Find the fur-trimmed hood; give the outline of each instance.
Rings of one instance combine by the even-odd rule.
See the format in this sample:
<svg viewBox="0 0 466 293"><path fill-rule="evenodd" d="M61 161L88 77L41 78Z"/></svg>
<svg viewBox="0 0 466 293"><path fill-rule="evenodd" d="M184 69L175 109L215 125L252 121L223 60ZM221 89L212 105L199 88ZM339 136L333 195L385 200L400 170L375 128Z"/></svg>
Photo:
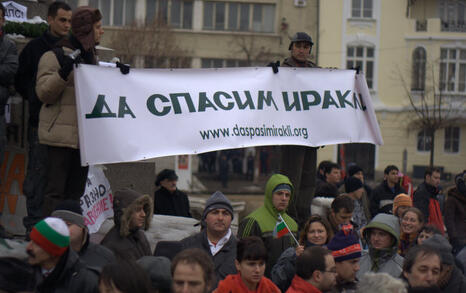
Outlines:
<svg viewBox="0 0 466 293"><path fill-rule="evenodd" d="M130 224L131 216L141 204L146 215L145 221L144 230L148 230L153 216L153 202L150 196L141 194L133 190L129 189L123 189L115 192L113 204L114 212L114 220L115 226L119 227L120 237L127 237L131 233L130 228Z"/></svg>

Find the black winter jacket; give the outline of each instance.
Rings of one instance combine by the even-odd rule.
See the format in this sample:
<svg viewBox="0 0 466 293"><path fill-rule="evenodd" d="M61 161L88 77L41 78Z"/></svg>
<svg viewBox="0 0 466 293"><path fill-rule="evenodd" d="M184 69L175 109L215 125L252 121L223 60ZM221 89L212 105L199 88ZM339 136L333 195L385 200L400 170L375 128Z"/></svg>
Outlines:
<svg viewBox="0 0 466 293"><path fill-rule="evenodd" d="M15 78L15 88L21 95L25 99L29 100L29 126L38 127L40 108L41 110L42 103L38 98L35 90L37 70L38 70L38 64L40 59L44 53L54 48L56 43L61 39L51 35L49 31L46 31L43 35L30 41L21 52L19 59L19 66Z"/></svg>
<svg viewBox="0 0 466 293"><path fill-rule="evenodd" d="M205 230L192 236L186 238L180 241L183 249L192 248L198 248L202 249L212 256L213 261L215 266L215 271L217 279L216 284L221 280L222 280L228 275L237 273L235 265L236 254L237 240L233 233L227 243L223 246L221 250L213 256L211 252L207 237L207 232Z"/></svg>
<svg viewBox="0 0 466 293"><path fill-rule="evenodd" d="M114 254L111 250L101 245L90 242L88 234L86 242L78 253L80 258L87 266L101 270L106 264L112 263L116 261Z"/></svg>
<svg viewBox="0 0 466 293"><path fill-rule="evenodd" d="M438 193L438 189L433 186L428 184L424 182L420 184L416 190L413 195L413 203L414 207L418 208L424 214L425 222L429 222L429 206L430 198L437 200L436 196Z"/></svg>
<svg viewBox="0 0 466 293"><path fill-rule="evenodd" d="M35 267L36 277L37 282L36 285L35 292L52 293L95 293L99 292L98 287L98 282L99 276L97 271L91 269L84 264L73 250L68 249L60 259L54 270L44 279L40 267Z"/></svg>
<svg viewBox="0 0 466 293"><path fill-rule="evenodd" d="M16 71L18 67L18 61L17 50L15 45L13 41L3 35L2 29L0 26L0 115L4 115L5 108L9 95L9 87L13 82Z"/></svg>
<svg viewBox="0 0 466 293"><path fill-rule="evenodd" d="M188 197L185 193L177 189L173 194L169 192L166 188L162 187L154 193L154 214L170 215L175 216L188 217L192 217L190 213L190 209Z"/></svg>
<svg viewBox="0 0 466 293"><path fill-rule="evenodd" d="M386 213L391 214L393 206L393 201L396 196L401 193L407 193L399 184L396 184L394 188L394 192L389 188L385 179L381 184L380 184L372 191L370 208L371 215L374 216L380 213Z"/></svg>

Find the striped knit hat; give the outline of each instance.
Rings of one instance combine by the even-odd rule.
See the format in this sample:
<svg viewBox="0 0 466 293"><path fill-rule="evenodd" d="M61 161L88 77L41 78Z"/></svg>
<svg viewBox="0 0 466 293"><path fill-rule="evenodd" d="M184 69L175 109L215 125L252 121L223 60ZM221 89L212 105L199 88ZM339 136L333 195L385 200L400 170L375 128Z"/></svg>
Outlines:
<svg viewBox="0 0 466 293"><path fill-rule="evenodd" d="M67 226L64 221L58 218L48 217L41 221L36 224L33 228L30 234L30 239L33 241L49 254L55 256L60 256L68 249L69 245L69 230Z"/></svg>
<svg viewBox="0 0 466 293"><path fill-rule="evenodd" d="M353 231L351 223L343 226L340 231L338 231L332 239L327 245L327 248L331 251L334 258L335 262L340 262L351 259L360 258L361 256L361 246L357 234Z"/></svg>

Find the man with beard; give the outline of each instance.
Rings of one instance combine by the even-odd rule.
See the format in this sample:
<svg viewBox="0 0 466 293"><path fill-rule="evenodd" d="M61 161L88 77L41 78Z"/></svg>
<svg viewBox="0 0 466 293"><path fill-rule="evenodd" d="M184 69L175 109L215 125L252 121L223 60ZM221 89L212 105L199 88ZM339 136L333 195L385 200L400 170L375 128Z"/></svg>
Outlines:
<svg viewBox="0 0 466 293"><path fill-rule="evenodd" d="M215 265L215 273L217 278L215 282L215 288L217 283L225 278L228 274L236 274L235 261L236 256L237 238L232 234L231 227L231 222L233 218L233 209L230 202L222 192L216 191L206 202L202 217L202 224L204 229L199 233L181 240L181 245L183 249L190 248L198 248L202 249L210 255Z"/></svg>
<svg viewBox="0 0 466 293"><path fill-rule="evenodd" d="M285 292L290 293L319 293L328 291L333 289L336 283L336 279L335 278L337 273L334 259L330 251L325 248L318 246L306 248L302 255L297 258L296 267L296 274L289 289Z"/></svg>
<svg viewBox="0 0 466 293"><path fill-rule="evenodd" d="M425 245L420 245L414 247L409 250L404 261L402 277L406 280L409 286L408 288L408 292L441 292L437 284L440 276L441 264L440 256L437 251L430 247Z"/></svg>
<svg viewBox="0 0 466 293"><path fill-rule="evenodd" d="M357 287L356 273L360 270L359 262L361 255L361 246L357 235L349 225L343 227L328 244L327 248L331 251L335 261L337 275L336 276L336 287L330 292L354 292Z"/></svg>
<svg viewBox="0 0 466 293"><path fill-rule="evenodd" d="M61 219L49 217L37 223L33 228L30 234L31 241L27 244L26 249L28 256L28 263L34 267L36 284L34 292L75 292L77 293L98 292L98 273L87 268L79 259L78 255L71 249L69 249L69 231L67 226Z"/></svg>

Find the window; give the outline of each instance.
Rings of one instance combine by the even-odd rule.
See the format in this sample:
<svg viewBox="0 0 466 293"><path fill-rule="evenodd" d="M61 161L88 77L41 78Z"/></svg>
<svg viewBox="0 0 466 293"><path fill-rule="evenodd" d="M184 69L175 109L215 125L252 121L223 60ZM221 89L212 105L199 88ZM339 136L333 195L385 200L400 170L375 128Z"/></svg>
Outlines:
<svg viewBox="0 0 466 293"><path fill-rule="evenodd" d="M157 19L161 20L168 24L173 28L191 29L193 20L193 0L146 0L146 24L151 24Z"/></svg>
<svg viewBox="0 0 466 293"><path fill-rule="evenodd" d="M225 59L207 58L202 58L201 63L201 67L204 68L214 68L233 67L247 67L247 61L245 60Z"/></svg>
<svg viewBox="0 0 466 293"><path fill-rule="evenodd" d="M371 0L352 0L351 15L352 18L372 18L373 8L373 1Z"/></svg>
<svg viewBox="0 0 466 293"><path fill-rule="evenodd" d="M428 131L426 130L422 130L418 133L417 142L417 150L420 151L430 151L431 149L431 147L432 139L430 135L428 135Z"/></svg>
<svg viewBox="0 0 466 293"><path fill-rule="evenodd" d="M446 128L445 129L444 150L444 151L450 153L457 153L459 150L459 142L460 128L458 127L448 127Z"/></svg>
<svg viewBox="0 0 466 293"><path fill-rule="evenodd" d="M452 93L466 93L466 49L451 48L453 49L442 48L440 56L440 72L439 83L440 91Z"/></svg>
<svg viewBox="0 0 466 293"><path fill-rule="evenodd" d="M347 46L347 68L355 68L359 67L365 74L366 80L369 88L373 90L374 70L374 47L362 46Z"/></svg>
<svg viewBox="0 0 466 293"><path fill-rule="evenodd" d="M226 2L204 1L203 30L214 30L245 31L249 31L265 33L272 33L275 29L275 5L271 4L252 4L246 3Z"/></svg>
<svg viewBox="0 0 466 293"><path fill-rule="evenodd" d="M465 20L466 8L466 0L441 0L439 6L439 10L441 21L441 27L442 31L446 31L465 32L466 30Z"/></svg>
<svg viewBox="0 0 466 293"><path fill-rule="evenodd" d="M412 77L411 90L416 91L423 91L425 87L426 65L426 52L424 48L420 47L419 47L414 50L412 57Z"/></svg>
<svg viewBox="0 0 466 293"><path fill-rule="evenodd" d="M144 68L190 68L191 66L191 58L187 57L168 57L144 56Z"/></svg>
<svg viewBox="0 0 466 293"><path fill-rule="evenodd" d="M133 24L135 17L135 0L89 0L89 6L98 8L101 12L103 17L102 21L103 25L120 26L129 25Z"/></svg>

